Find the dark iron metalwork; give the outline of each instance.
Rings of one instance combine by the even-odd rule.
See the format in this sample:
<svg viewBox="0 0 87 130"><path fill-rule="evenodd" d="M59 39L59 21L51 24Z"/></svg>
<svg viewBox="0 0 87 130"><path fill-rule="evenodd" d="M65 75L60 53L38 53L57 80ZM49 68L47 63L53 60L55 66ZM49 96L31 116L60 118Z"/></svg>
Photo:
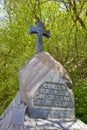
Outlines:
<svg viewBox="0 0 87 130"><path fill-rule="evenodd" d="M36 27L34 27L31 25L30 24L29 33L35 33L36 34L37 32L37 37L36 50L37 53L43 51L43 36L47 37L48 39L50 36L50 31L48 30L43 30L43 23L39 21L36 22Z"/></svg>

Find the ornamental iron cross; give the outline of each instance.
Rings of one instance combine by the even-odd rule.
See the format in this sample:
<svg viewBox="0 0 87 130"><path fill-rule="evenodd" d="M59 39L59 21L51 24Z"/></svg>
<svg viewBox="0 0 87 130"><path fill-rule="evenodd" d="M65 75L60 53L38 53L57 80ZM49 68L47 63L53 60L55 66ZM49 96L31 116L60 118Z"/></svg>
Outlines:
<svg viewBox="0 0 87 130"><path fill-rule="evenodd" d="M36 22L36 27L34 27L31 25L30 24L29 33L35 33L36 34L37 32L37 37L36 50L37 53L43 51L43 36L46 36L48 39L50 36L50 31L48 30L43 30L43 23L39 21Z"/></svg>

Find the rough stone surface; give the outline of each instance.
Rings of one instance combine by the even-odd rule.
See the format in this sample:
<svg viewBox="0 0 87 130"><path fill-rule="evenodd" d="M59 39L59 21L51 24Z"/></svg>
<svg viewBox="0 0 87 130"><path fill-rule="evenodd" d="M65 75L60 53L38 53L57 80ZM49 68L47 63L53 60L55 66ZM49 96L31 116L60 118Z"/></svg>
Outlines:
<svg viewBox="0 0 87 130"><path fill-rule="evenodd" d="M5 111L0 118L0 130L87 130L87 125L81 121L77 119L62 119L54 118L56 119L51 118L43 119L38 118L38 119L31 118L27 113L27 112L26 110L25 114L22 115L22 118L25 120L20 123L21 122L12 122L12 119L17 116L17 118L20 118L20 114L17 115L16 112L14 115L14 111L17 110L18 112L20 108L24 110L24 108L27 107L25 104L20 101L20 93L18 93L7 109L8 110L7 112ZM23 107L24 105L25 107Z"/></svg>
<svg viewBox="0 0 87 130"><path fill-rule="evenodd" d="M42 84L46 82L54 82L62 84L67 84L69 88L70 86L71 88L72 84L71 80L66 71L61 64L54 59L49 53L45 52L40 52L42 53L38 53L28 61L26 62L25 66L21 68L19 74L20 84L21 100L28 104L29 100L35 92L41 85Z"/></svg>
<svg viewBox="0 0 87 130"><path fill-rule="evenodd" d="M50 54L45 52L42 52L37 54L28 61L25 65L25 66L20 69L20 76L19 74L20 80L20 84L21 100L27 104L28 106L29 104L28 111L28 112L31 117L38 118L69 118L71 119L75 117L74 112L74 102L73 95L70 89L70 86L72 86L72 83L66 71L61 64L54 59Z"/></svg>

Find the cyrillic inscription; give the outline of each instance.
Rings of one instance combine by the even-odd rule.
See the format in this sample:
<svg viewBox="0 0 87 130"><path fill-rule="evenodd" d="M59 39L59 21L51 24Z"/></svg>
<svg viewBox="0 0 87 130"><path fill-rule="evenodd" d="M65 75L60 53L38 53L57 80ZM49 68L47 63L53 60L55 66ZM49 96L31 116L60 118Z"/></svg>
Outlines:
<svg viewBox="0 0 87 130"><path fill-rule="evenodd" d="M50 83L48 82L39 87L39 89L37 90L35 95L33 99L33 104L34 106L47 107L52 107L56 108L54 107L61 108L73 108L73 103L71 98L70 93L66 85L62 84L54 83Z"/></svg>

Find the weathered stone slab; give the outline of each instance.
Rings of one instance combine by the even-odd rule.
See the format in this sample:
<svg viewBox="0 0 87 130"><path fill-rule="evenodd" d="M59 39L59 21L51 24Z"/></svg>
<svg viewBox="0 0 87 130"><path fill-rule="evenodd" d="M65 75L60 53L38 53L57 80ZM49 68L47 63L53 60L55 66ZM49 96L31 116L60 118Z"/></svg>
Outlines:
<svg viewBox="0 0 87 130"><path fill-rule="evenodd" d="M24 130L29 130L27 129L32 130L87 130L87 125L85 124L81 121L77 119L72 119L74 120L68 119L56 119L58 118L54 119L53 118L43 119L36 119L36 120L33 118L29 118L24 122L28 121L26 122L30 122L32 123L28 125L24 125ZM24 124L26 124L25 122ZM36 126L35 124L36 122Z"/></svg>
<svg viewBox="0 0 87 130"><path fill-rule="evenodd" d="M9 113L5 115L5 116L1 122L2 122L0 128L0 130L7 130L9 128L11 121L12 116L12 112L9 112Z"/></svg>
<svg viewBox="0 0 87 130"><path fill-rule="evenodd" d="M28 106L24 106L24 104L23 103L22 105L17 107L17 109L15 109L14 113L13 111L13 114L11 122L13 124L19 125L23 125L24 124L24 120L26 108Z"/></svg>
<svg viewBox="0 0 87 130"><path fill-rule="evenodd" d="M11 124L11 125L8 130L24 130L24 126L23 125Z"/></svg>
<svg viewBox="0 0 87 130"><path fill-rule="evenodd" d="M4 115L8 114L9 112L14 111L16 107L20 104L21 104L20 97L20 93L18 92L13 100L5 110Z"/></svg>

